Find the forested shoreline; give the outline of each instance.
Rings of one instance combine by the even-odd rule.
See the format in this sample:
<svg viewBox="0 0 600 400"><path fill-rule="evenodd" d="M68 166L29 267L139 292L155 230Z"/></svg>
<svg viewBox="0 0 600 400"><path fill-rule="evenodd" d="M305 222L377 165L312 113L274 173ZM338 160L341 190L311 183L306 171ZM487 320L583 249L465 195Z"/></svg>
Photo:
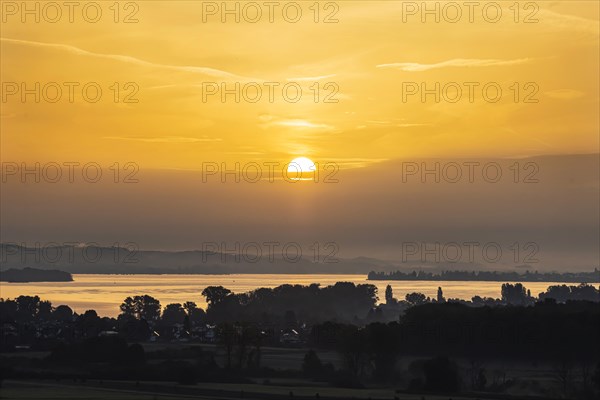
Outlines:
<svg viewBox="0 0 600 400"><path fill-rule="evenodd" d="M482 281L505 282L542 282L587 283L600 283L600 270L596 269L592 272L576 272L570 273L527 271L522 273L514 272L490 271L444 271L437 273L423 271L401 272L403 271L388 272L390 273L371 271L368 275L368 280L428 281Z"/></svg>

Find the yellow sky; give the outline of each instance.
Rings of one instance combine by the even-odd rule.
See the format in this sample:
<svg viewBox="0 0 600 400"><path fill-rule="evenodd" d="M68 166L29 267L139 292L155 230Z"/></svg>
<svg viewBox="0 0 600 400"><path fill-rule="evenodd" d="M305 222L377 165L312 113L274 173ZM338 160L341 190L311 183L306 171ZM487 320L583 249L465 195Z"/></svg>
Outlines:
<svg viewBox="0 0 600 400"><path fill-rule="evenodd" d="M502 18L496 24L485 20L479 7L471 23L465 14L458 23L421 21L421 14L409 15L400 1L345 1L320 3L319 23L314 22L313 2L299 2L303 13L299 23L289 23L276 8L272 24L266 14L257 22L221 22L220 15L206 15L206 3L187 1L141 1L126 9L124 1L116 24L110 2L101 2L103 15L98 23L87 23L76 9L72 24L65 13L57 24L43 20L54 15L49 9L36 24L32 16L23 24L19 1L2 3L1 75L3 94L1 117L2 161L93 161L105 164L132 161L144 168L198 169L203 161L287 161L299 156L350 166L414 157L499 157L598 152L599 84L599 6L597 1L568 1L536 2L540 10L522 8L516 24L512 1L502 1ZM444 85L453 81L463 88L463 97L456 103L412 96L403 102L403 85L409 82ZM63 87L63 98L54 104L29 94L24 103L19 94L6 94L24 81L29 88L55 81ZM237 84L260 86L264 93L257 102L235 101L232 94L223 103L219 94L206 96L207 87L233 87ZM84 101L80 88L88 82L97 82L104 94L96 104ZM482 99L481 87L493 81L504 90L501 99L493 104ZM303 89L299 102L286 101L280 88L288 82ZM469 101L464 82L478 82L473 103ZM78 82L72 104L64 82ZM266 82L275 85L273 102L268 99ZM137 103L122 102L135 87ZM113 82L120 83L119 102L114 102ZM524 96L534 91L537 103L523 103ZM138 22L125 24L121 21L132 11ZM519 102L514 102L514 81L520 85ZM537 22L524 24L523 20L534 11ZM336 103L324 103L324 97L333 92ZM321 22L331 12L338 23ZM319 86L320 101L313 99L315 85Z"/></svg>
<svg viewBox="0 0 600 400"><path fill-rule="evenodd" d="M0 1L0 102L0 156L5 165L57 162L99 163L106 167L119 163L120 178L113 181L114 170L104 168L104 178L95 185L83 180L37 183L14 172L0 190L1 234L3 241L135 242L143 249L199 249L204 241L297 241L303 244L337 242L342 256L398 257L401 241L497 241L506 244L536 242L540 247L540 268L587 268L598 265L598 157L566 154L599 153L599 1L514 2L479 2L471 18L466 2L427 2L431 10L437 3L443 18L419 12L423 2L367 1L277 2L271 23L265 6L257 23L243 20L257 14L243 2L239 24L230 13L222 23L222 1L129 1L79 2L70 22L69 10L63 6L60 19L47 2ZM226 163L229 170L237 163L285 163L300 156L341 166L335 184L247 182L222 184L217 174L205 183L199 171L206 162ZM501 161L504 173L501 183L437 183L402 180L403 162L421 159ZM539 185L513 181L511 165L525 156L539 168ZM137 164L136 185L127 184L127 161ZM414 91L434 89L439 83L440 99ZM458 15L447 4L458 4L462 16L456 23L448 21ZM39 7L40 21L21 7ZM303 12L298 22L292 23L296 4ZM100 20L94 23L94 4L101 8ZM502 4L500 19L494 23L496 4ZM97 87L103 91L97 102L92 102ZM63 96L53 103L58 87ZM230 92L222 102L222 88ZM329 171L319 167L324 180ZM503 90L496 102L496 88ZM228 1L229 10L239 3Z"/></svg>

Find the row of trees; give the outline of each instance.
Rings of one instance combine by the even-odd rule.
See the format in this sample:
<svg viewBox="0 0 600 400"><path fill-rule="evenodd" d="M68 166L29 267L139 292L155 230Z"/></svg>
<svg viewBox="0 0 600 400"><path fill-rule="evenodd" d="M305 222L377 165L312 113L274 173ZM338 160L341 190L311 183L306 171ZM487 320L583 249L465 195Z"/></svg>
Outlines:
<svg viewBox="0 0 600 400"><path fill-rule="evenodd" d="M73 310L68 305L61 305L55 308L53 307L51 302L46 300L41 300L39 296L19 296L13 300L9 299L5 301L0 299L0 322L23 321L41 320L50 321L72 321L74 314Z"/></svg>
<svg viewBox="0 0 600 400"><path fill-rule="evenodd" d="M334 285L321 288L318 284L312 284L308 286L298 285L284 285L274 288L261 288L245 293L235 294L222 286L214 287L207 287L201 294L206 297L208 306L207 313L208 320L216 322L231 321L258 321L283 325L299 320L309 323L331 320L354 322L364 319L368 312L375 307L378 299L377 294L377 289L374 285L366 284L356 285L350 282L338 282ZM293 311L293 315L288 312Z"/></svg>
<svg viewBox="0 0 600 400"><path fill-rule="evenodd" d="M394 280L411 281L416 280L439 281L492 281L515 282L563 282L576 283L580 282L595 283L600 283L600 272L597 268L592 272L567 272L563 273L551 272L526 271L522 273L514 272L486 271L443 271L437 274L432 272L420 271L405 272L397 271L387 273L371 271L368 275L368 280Z"/></svg>
<svg viewBox="0 0 600 400"><path fill-rule="evenodd" d="M334 285L322 288L317 283L308 286L296 285L284 285L274 288L261 288L246 293L236 294L221 286L210 286L201 291L208 305L207 313L193 301L169 304L163 310L158 299L148 295L127 297L120 306L122 323L134 320L143 320L151 326L169 326L180 324L190 327L204 322L249 321L272 323L284 326L294 326L297 322L316 323L324 321L357 322L362 320L377 307L377 287L368 284L358 285L346 282L339 282ZM407 294L402 302L394 298L391 286L387 286L385 293L385 304L388 310L401 312L410 307L433 302L441 303L447 301L475 306L520 305L532 305L537 301L555 301L559 303L576 300L600 302L600 290L588 284L551 286L536 299L521 283L512 284L506 283L501 286L501 297L497 299L475 296L469 301L445 298L441 286L435 300L417 292ZM53 307L51 303L36 296L20 296L13 300L0 301L0 322L37 320L61 322L72 321L76 315L70 307L65 305ZM95 311L89 310L87 316L96 315ZM399 316L395 313L393 319Z"/></svg>
<svg viewBox="0 0 600 400"><path fill-rule="evenodd" d="M307 353L303 365L304 374L309 378L322 379L342 385L355 385L372 381L402 384L410 389L448 393L457 391L466 384L454 360L468 360L472 364L468 379L472 390L485 390L487 380L484 365L487 360L512 360L555 365L563 380L565 397L572 386L574 369L591 372L600 357L600 309L596 303L570 299L562 305L551 296L530 306L526 303L531 296L523 285L505 284L498 304L515 304L510 307L478 307L445 299L441 287L435 301L417 293L410 294L402 302L395 300L390 286L385 295L388 305L411 304L400 317L389 323L366 323L356 318L359 314L346 308L360 306L362 311L373 310L377 294L366 285L339 284L328 288L289 285L237 295L222 287L208 287L203 292L209 306L206 314L192 302L168 305L163 309L158 299L145 295L125 298L121 306L121 315L117 318L100 318L93 309L78 316L64 306L55 307L37 297L23 296L16 299L0 302L0 318L18 322L20 337L34 338L41 321L58 327L61 332L77 332L76 340L56 341L49 361L53 363L110 362L112 367L99 371L104 378L132 379L132 374L139 374L139 379L158 378L175 369L167 363L157 369L154 363L145 363L149 356L140 345L129 345L127 341L145 340L153 330L166 335L174 325L181 325L186 329L196 324L227 317L226 313L233 309L234 315L216 325L217 340L226 353L221 371L210 357L204 357L201 365L181 367L181 372L191 374L189 382L216 371L223 374L221 378L262 373L261 356L269 334L265 326L274 324L277 332L307 316L317 322L307 325L304 339L315 351ZM335 350L343 361L339 369L321 362L317 354L318 349ZM407 373L398 361L419 358L409 365L410 383L406 382ZM589 391L591 376L582 372L577 379ZM570 293L584 293L590 290L586 285L568 287ZM116 365L132 368L118 376ZM337 320L317 320L325 315L336 315ZM545 293L563 293L562 285ZM104 335L99 332L117 330L120 335ZM333 293L341 298L333 302ZM309 294L318 298L309 302ZM316 311L319 305L327 312ZM351 305L339 304L346 299Z"/></svg>
<svg viewBox="0 0 600 400"><path fill-rule="evenodd" d="M500 299L488 298L483 298L479 296L473 296L470 302L465 300L457 299L450 299L448 301L477 306L510 305L531 305L538 301L552 300L562 304L568 301L585 301L600 302L600 291L593 286L584 283L577 285L557 285L549 286L545 292L540 293L538 298L533 297L530 291L520 283L513 284L509 283L504 283L501 287L501 295ZM404 302L408 306L413 306L433 302L445 302L447 301L443 294L443 290L439 286L436 300L432 299L421 293L415 292L406 294ZM385 300L387 305L393 305L398 303L398 300L393 297L393 293L391 285L387 285L385 293Z"/></svg>
<svg viewBox="0 0 600 400"><path fill-rule="evenodd" d="M148 295L140 295L142 296L127 297L120 306L121 315L126 318L143 319L152 324L162 323L164 325L169 325L182 324L191 325L199 323L203 321L205 317L205 313L203 309L198 307L195 302L189 301L182 304L178 303L168 304L161 313L161 306L160 301L153 297Z"/></svg>
<svg viewBox="0 0 600 400"><path fill-rule="evenodd" d="M551 366L558 380L564 384L564 396L569 394L575 381L587 397L591 390L592 371L596 371L596 385L600 385L600 315L600 309L597 304L581 301L573 301L563 304L545 300L530 307L471 307L456 303L435 303L425 304L408 309L398 322L370 324L364 327L328 322L312 326L309 343L315 349L336 350L342 357L344 368L358 379L394 382L402 378L398 368L400 359L418 357L434 357L429 366L422 365L420 380L410 384L416 389L441 390L447 393L458 389L462 384L457 380L456 369L447 358L438 358L440 354L453 358L465 360L471 365L468 382L471 389L484 390L487 381L484 366L491 359L496 363L510 360ZM318 363L309 357L305 362L318 368ZM321 365L322 374L328 369Z"/></svg>
<svg viewBox="0 0 600 400"><path fill-rule="evenodd" d="M376 305L378 299L375 285L339 282L333 285L322 288L316 283L308 286L298 285L284 285L274 288L261 288L245 293L235 294L230 290L220 286L208 286L201 293L206 299L208 306L206 313L193 302L177 303L169 304L163 309L158 299L148 295L127 297L120 306L121 314L119 318L129 320L143 320L152 326L183 324L191 326L206 321L214 323L233 321L258 321L283 325L294 325L300 320L308 323L329 320L358 321L365 317Z"/></svg>
<svg viewBox="0 0 600 400"><path fill-rule="evenodd" d="M583 283L579 285L557 285L549 286L545 292L539 293L539 301L552 300L561 303L569 301L585 301L600 302L600 291L593 286L588 284ZM506 283L502 285L501 294L503 303L513 305L532 305L536 300L531 294L530 290L527 290L521 283L513 284Z"/></svg>

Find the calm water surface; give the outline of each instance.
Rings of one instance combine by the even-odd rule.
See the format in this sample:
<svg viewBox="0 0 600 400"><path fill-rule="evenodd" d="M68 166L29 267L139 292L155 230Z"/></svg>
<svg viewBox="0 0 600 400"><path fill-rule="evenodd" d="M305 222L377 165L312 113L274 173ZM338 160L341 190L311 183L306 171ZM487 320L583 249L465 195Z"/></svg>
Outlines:
<svg viewBox="0 0 600 400"><path fill-rule="evenodd" d="M474 295L499 298L502 282L444 281L367 281L365 275L272 275L250 274L224 275L109 275L73 274L74 282L19 283L11 283L1 282L0 287L0 298L14 298L20 295L37 295L46 300L50 300L54 306L66 304L79 313L89 309L94 309L102 316L115 316L119 314L119 305L128 296L147 294L159 299L163 306L170 303L182 303L186 301L195 301L202 309L206 307L205 299L200 294L206 286L223 286L238 294L262 287L274 287L284 284L299 284L306 285L317 282L323 286L331 285L339 281L374 284L378 289L379 297L383 298L387 284L391 284L395 298L403 299L406 294L417 291L433 298L437 295L437 287L442 286L445 298L471 299ZM523 284L536 296L554 283L527 282Z"/></svg>

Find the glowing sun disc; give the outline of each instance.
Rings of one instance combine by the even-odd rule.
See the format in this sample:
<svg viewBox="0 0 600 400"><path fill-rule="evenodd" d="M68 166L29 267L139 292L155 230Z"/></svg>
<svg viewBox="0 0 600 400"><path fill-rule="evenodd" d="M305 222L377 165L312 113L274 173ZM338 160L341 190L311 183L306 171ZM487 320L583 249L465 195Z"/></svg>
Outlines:
<svg viewBox="0 0 600 400"><path fill-rule="evenodd" d="M316 171L316 167L315 163L311 160L305 157L299 157L294 159L290 162L288 166L287 171L291 173L298 173L302 174L307 173L312 173Z"/></svg>

